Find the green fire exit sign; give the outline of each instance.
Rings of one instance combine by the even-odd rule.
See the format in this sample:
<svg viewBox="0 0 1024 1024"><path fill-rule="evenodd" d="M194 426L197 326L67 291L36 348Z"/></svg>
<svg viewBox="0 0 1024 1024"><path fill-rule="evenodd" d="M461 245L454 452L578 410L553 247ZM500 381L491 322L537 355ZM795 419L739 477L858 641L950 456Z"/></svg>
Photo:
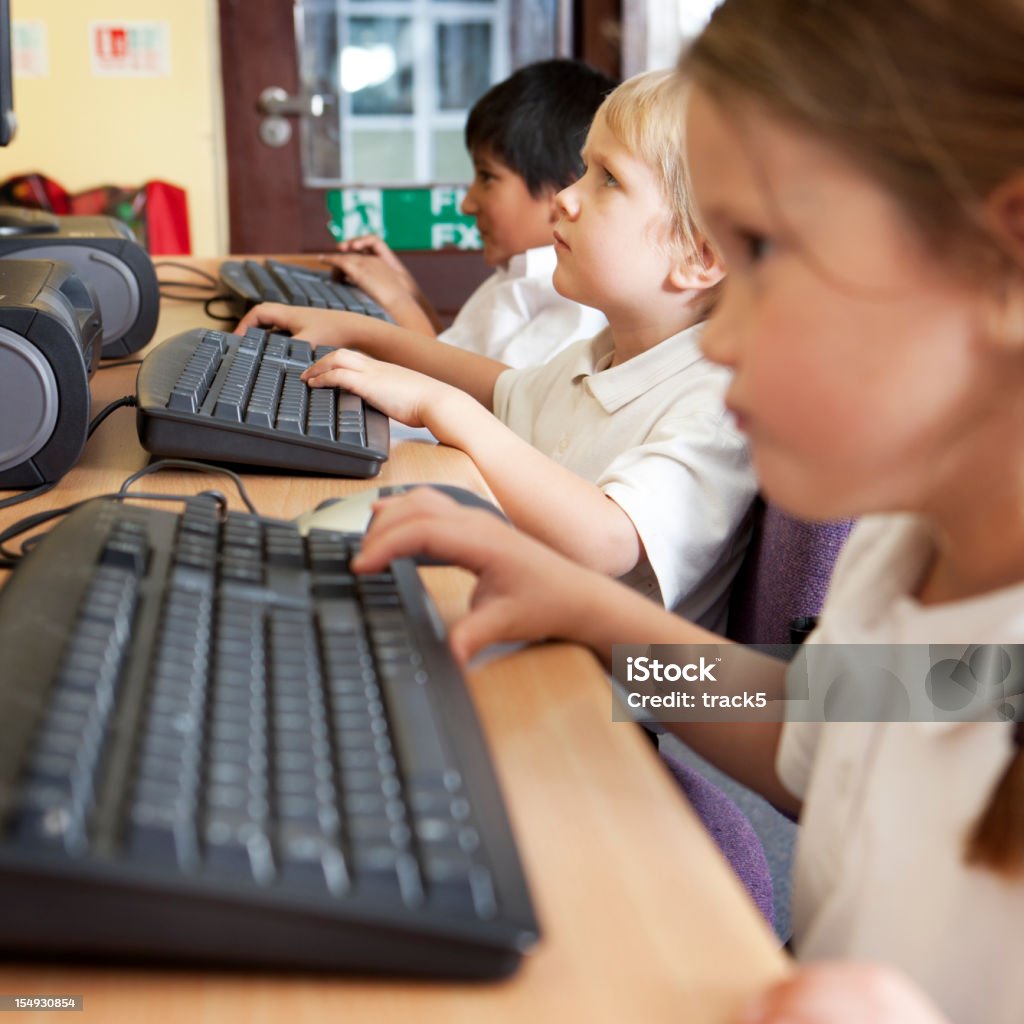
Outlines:
<svg viewBox="0 0 1024 1024"><path fill-rule="evenodd" d="M466 192L465 187L444 187L397 189L351 188L327 192L327 205L330 218L328 225L335 238L340 240L368 233L378 234L395 250L458 248L463 249L480 249L481 241L474 219L461 214L460 207Z"/></svg>

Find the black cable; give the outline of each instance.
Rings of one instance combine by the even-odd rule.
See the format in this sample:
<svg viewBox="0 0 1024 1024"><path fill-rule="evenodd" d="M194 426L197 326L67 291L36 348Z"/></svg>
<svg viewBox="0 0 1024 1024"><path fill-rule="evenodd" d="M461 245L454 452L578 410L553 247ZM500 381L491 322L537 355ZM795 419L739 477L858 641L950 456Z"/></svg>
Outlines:
<svg viewBox="0 0 1024 1024"><path fill-rule="evenodd" d="M238 323L238 314L223 315L212 311L211 304L219 302L224 302L234 306L236 301L235 297L229 294L217 294L205 296L199 295L185 295L168 292L165 288L161 288L159 292L161 298L184 302L202 303L207 317L221 322ZM205 289L203 285L189 285L175 282L170 284L174 286L194 287L198 289Z"/></svg>
<svg viewBox="0 0 1024 1024"><path fill-rule="evenodd" d="M89 499L85 499L68 506L33 514L22 519L0 532L0 568L14 568L23 555L24 550L20 553L7 550L3 545L9 540L50 520L69 513ZM99 498L112 499L116 497L112 495L100 495ZM50 483L49 487L55 486Z"/></svg>
<svg viewBox="0 0 1024 1024"><path fill-rule="evenodd" d="M178 282L171 282L159 287L159 296L164 299L171 299L176 301L200 303L206 301L212 297L208 294L215 290L205 285L190 285ZM175 290L192 288L203 294L180 294Z"/></svg>
<svg viewBox="0 0 1024 1024"><path fill-rule="evenodd" d="M23 540L20 546L20 551L10 551L3 545L8 541L51 520L71 513L84 504L93 500L117 501L134 500L170 501L187 503L198 495L190 495L143 493L138 492L134 494L102 494L83 499L70 505L34 514L20 520L0 533L0 568L13 569L27 553L45 537L45 533L36 534ZM219 493L201 492L217 502L222 508L226 510L226 498Z"/></svg>
<svg viewBox="0 0 1024 1024"><path fill-rule="evenodd" d="M171 281L173 282L160 282L159 291L161 297L186 302L201 302L210 297L210 293L219 293L216 286L195 283Z"/></svg>
<svg viewBox="0 0 1024 1024"><path fill-rule="evenodd" d="M217 295L209 298L204 301L204 311L207 317L214 320L231 323L237 323L239 319L238 314L230 315L223 315L213 312L210 305L217 302L225 302L230 305L234 304L235 300L231 295Z"/></svg>
<svg viewBox="0 0 1024 1024"><path fill-rule="evenodd" d="M154 263L154 269L166 266L185 271L199 277L214 287L219 283L217 278L208 272L201 269L190 264L168 260L164 260ZM160 282L161 284L166 283L176 283L174 282Z"/></svg>
<svg viewBox="0 0 1024 1024"><path fill-rule="evenodd" d="M22 542L20 551L7 550L6 542L54 519L72 512L90 500L109 500L113 501L140 500L187 502L201 495L164 494L144 492L128 493L128 488L144 476L166 469L187 469L214 474L228 475L235 484L243 502L252 514L259 515L239 475L225 468L192 460L178 459L167 459L154 462L126 478L116 494L103 494L83 499L70 505L29 515L0 532L0 568L12 570L45 534L32 535ZM0 504L0 508L30 499L55 486L53 482ZM199 492L216 501L223 511L227 512L227 500L220 492Z"/></svg>
<svg viewBox="0 0 1024 1024"><path fill-rule="evenodd" d="M172 281L159 282L161 294L167 295L167 289L181 289L187 292L209 292L215 290L216 286L203 283ZM182 296L166 296L179 298L184 301L189 301L190 296L184 295Z"/></svg>
<svg viewBox="0 0 1024 1024"><path fill-rule="evenodd" d="M58 481L52 481L37 486L12 497L0 500L0 509L4 509L33 499L46 493L54 487Z"/></svg>
<svg viewBox="0 0 1024 1024"><path fill-rule="evenodd" d="M172 261L162 261L153 265L158 268L164 266L180 269L199 277L202 281L158 280L160 297L178 301L203 303L205 312L213 319L224 321L234 320L238 317L224 317L210 312L209 303L217 301L231 301L231 296L217 293L222 283L214 275L188 264ZM193 294L212 291L216 293L212 295Z"/></svg>
<svg viewBox="0 0 1024 1024"><path fill-rule="evenodd" d="M158 283L162 291L169 288L181 289L187 292L195 292L197 291L208 292L216 289L217 285L204 282L175 281L159 281Z"/></svg>
<svg viewBox="0 0 1024 1024"><path fill-rule="evenodd" d="M117 409L124 406L133 407L137 405L136 397L129 395L121 398L111 403L106 407L90 422L87 433L87 439L91 437L94 432L109 415Z"/></svg>
<svg viewBox="0 0 1024 1024"><path fill-rule="evenodd" d="M122 484L118 493L118 497L133 497L127 493L130 486L138 480L147 475L166 469L184 469L216 474L226 475L232 479L244 504L252 514L258 515L257 509L249 496L241 479L236 473L224 467L188 459L161 459L147 466L128 477Z"/></svg>

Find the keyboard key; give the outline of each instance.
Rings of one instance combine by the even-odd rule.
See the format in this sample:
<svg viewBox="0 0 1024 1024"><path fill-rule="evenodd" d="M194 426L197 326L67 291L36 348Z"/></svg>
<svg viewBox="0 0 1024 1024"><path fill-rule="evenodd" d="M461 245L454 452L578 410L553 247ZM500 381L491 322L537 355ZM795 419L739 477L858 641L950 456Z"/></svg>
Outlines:
<svg viewBox="0 0 1024 1024"><path fill-rule="evenodd" d="M258 301L288 302L289 298L286 294L278 285L274 278L260 262L250 260L244 262L244 268L250 279L253 289L260 297Z"/></svg>

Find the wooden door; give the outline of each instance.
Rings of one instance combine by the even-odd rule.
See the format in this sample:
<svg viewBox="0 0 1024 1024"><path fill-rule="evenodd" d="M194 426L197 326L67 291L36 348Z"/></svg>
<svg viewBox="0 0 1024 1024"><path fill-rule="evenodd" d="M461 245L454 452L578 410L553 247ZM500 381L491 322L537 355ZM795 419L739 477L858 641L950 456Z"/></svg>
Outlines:
<svg viewBox="0 0 1024 1024"><path fill-rule="evenodd" d="M261 141L258 97L266 87L278 86L291 96L300 92L293 5L287 0L218 0L228 169L230 249L235 254L324 252L334 248L334 240L327 228L326 189L304 185L298 129L284 146L272 147ZM618 0L512 0L514 33L511 43L514 67L541 56L578 54L603 70L617 73L616 56L608 47L609 31L599 32L594 25L609 26L617 15ZM451 250L402 254L443 317L448 319L489 271L478 252Z"/></svg>
<svg viewBox="0 0 1024 1024"><path fill-rule="evenodd" d="M257 99L264 88L275 85L294 95L299 88L292 5L286 0L219 0L220 34L228 164L230 247L233 253L323 252L332 249L335 243L326 228L325 190L303 186L298 131L284 147L272 148L261 142L259 127L262 116L257 108Z"/></svg>

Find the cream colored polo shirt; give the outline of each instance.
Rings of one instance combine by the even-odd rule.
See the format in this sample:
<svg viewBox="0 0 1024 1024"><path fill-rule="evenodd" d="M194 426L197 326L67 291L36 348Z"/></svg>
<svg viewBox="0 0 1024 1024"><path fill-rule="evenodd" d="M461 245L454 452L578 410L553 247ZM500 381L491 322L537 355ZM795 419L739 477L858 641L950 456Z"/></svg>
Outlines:
<svg viewBox="0 0 1024 1024"><path fill-rule="evenodd" d="M555 291L552 280L557 261L554 246L546 246L515 255L506 266L499 268L477 288L464 304L449 328L439 334L440 339L459 348L479 353L515 368L541 364L577 340L591 337L606 325L606 318L599 311L565 298Z"/></svg>
<svg viewBox="0 0 1024 1024"><path fill-rule="evenodd" d="M1024 1019L1024 881L1007 882L991 871L963 864L963 845L1012 753L1010 726L1000 723L932 723L786 723L778 757L779 777L793 793L804 798L794 874L793 911L795 945L800 959L851 958L886 962L905 972L927 991L955 1024L1017 1024ZM1024 584L945 606L922 607L911 597L932 555L933 545L924 524L908 516L871 517L859 523L839 559L820 625L807 644L916 644L900 649L898 678L911 678L912 661L930 657L925 645L939 643L961 651L969 644L1024 644ZM817 700L830 672L811 670L811 700ZM829 657L828 648L808 651L810 658ZM1020 708L1021 698L1007 694Z"/></svg>
<svg viewBox="0 0 1024 1024"><path fill-rule="evenodd" d="M569 348L541 367L506 371L496 381L493 412L521 437L565 467L594 483L630 517L644 546L646 557L623 581L691 619L718 630L724 625L728 591L745 545L747 512L756 487L745 442L724 410L723 399L730 375L703 358L698 347L699 326L682 332L618 366L610 367L614 347L608 330Z"/></svg>

